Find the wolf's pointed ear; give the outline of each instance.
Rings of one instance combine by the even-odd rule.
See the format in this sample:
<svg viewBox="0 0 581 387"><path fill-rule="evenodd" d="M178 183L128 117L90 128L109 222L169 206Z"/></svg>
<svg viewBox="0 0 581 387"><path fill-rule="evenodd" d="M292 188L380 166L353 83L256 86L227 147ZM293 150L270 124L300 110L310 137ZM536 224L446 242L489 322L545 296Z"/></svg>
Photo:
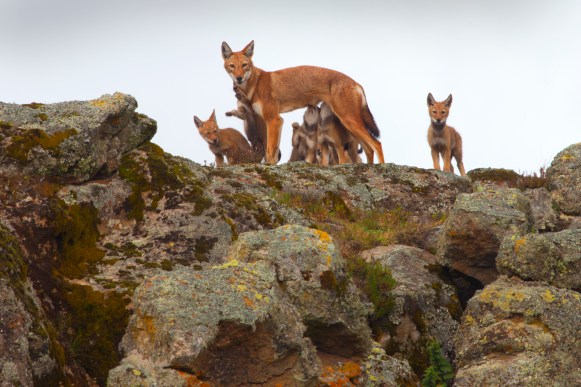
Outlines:
<svg viewBox="0 0 581 387"><path fill-rule="evenodd" d="M197 128L201 128L203 124L203 122L196 116L194 116L193 119L195 124Z"/></svg>
<svg viewBox="0 0 581 387"><path fill-rule="evenodd" d="M435 101L435 100L431 93L429 93L427 97L427 102L428 106L430 106L434 105Z"/></svg>
<svg viewBox="0 0 581 387"><path fill-rule="evenodd" d="M221 48L222 54L223 59L226 60L232 55L232 50L228 44L224 41L223 40Z"/></svg>
<svg viewBox="0 0 581 387"><path fill-rule="evenodd" d="M209 119L210 120L214 120L212 121L217 122L215 114L215 109L214 109Z"/></svg>
<svg viewBox="0 0 581 387"><path fill-rule="evenodd" d="M446 107L450 107L452 103L452 94L450 94L444 102L444 103Z"/></svg>
<svg viewBox="0 0 581 387"><path fill-rule="evenodd" d="M253 56L254 48L254 40L252 40L243 50L244 55L249 58L250 58Z"/></svg>

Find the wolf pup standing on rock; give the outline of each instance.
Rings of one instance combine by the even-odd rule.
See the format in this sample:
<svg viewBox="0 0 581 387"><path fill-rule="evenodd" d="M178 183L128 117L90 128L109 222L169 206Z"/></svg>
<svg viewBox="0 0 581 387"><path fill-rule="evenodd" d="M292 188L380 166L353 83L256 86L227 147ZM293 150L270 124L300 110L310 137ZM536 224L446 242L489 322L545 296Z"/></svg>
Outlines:
<svg viewBox="0 0 581 387"><path fill-rule="evenodd" d="M198 117L194 116L194 120L195 124L198 129L201 136L209 145L210 149L215 156L216 166L220 167L224 165L224 156L229 164L248 163L258 163L262 158L262 154L253 152L252 148L246 139L241 133L234 129L230 128L219 129L214 110L208 121L201 121Z"/></svg>
<svg viewBox="0 0 581 387"><path fill-rule="evenodd" d="M428 130L428 142L430 146L434 169L441 170L439 159L441 154L444 163L443 170L449 172L455 172L450 162L453 156L456 160L461 176L465 176L465 171L462 159L462 139L459 133L452 127L446 125L446 121L452 101L452 95L450 94L447 99L441 102L436 101L430 92L427 99L429 113L431 120L431 124Z"/></svg>
<svg viewBox="0 0 581 387"><path fill-rule="evenodd" d="M361 143L366 154L368 163L373 163L374 151L380 163L384 163L382 147L378 140L379 130L369 109L363 88L351 78L337 71L313 66L300 66L269 72L253 66L252 59L254 48L253 40L241 51L234 53L227 43L223 41L221 49L225 69L236 85L251 101L253 110L266 121L267 131L266 162L275 165L279 147L283 120L279 114L308 106L316 106L322 101L326 102L351 134Z"/></svg>

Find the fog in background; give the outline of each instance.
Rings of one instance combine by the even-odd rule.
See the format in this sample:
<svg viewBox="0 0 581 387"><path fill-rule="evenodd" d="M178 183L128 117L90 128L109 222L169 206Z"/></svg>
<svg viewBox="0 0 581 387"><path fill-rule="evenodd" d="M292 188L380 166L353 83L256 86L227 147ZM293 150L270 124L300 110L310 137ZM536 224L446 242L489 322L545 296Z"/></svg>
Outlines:
<svg viewBox="0 0 581 387"><path fill-rule="evenodd" d="M431 169L432 163L426 137L429 120L425 99L429 91L440 101L452 93L454 100L448 122L463 136L466 171L481 167L506 167L521 172L536 172L542 165L548 166L558 151L581 140L581 2L574 0L546 1L536 0L490 1L289 1L283 2L249 0L242 2L225 1L71 0L0 0L0 101L18 103L87 100L118 91L133 95L139 103L138 111L158 121L158 130L153 140L167 152L204 164L215 160L193 124L193 114L205 121L215 108L220 127L244 128L240 120L223 114L236 106L231 80L224 70L220 47L224 40L237 52L253 39L255 43L254 65L268 71L305 64L331 68L349 75L364 87L368 103L380 129L385 161ZM302 120L302 110L283 114L282 161L286 162L290 155L291 122Z"/></svg>

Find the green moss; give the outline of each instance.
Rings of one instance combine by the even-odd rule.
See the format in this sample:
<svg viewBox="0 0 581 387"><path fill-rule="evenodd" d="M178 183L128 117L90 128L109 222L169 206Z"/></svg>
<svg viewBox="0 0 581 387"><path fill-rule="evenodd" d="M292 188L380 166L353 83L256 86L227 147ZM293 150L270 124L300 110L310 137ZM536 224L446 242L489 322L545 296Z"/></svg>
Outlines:
<svg viewBox="0 0 581 387"><path fill-rule="evenodd" d="M127 307L129 300L126 294L110 291L105 293L94 290L90 287L76 284L64 283L63 295L68 311L66 325L72 328L71 349L76 360L101 386L105 387L108 371L118 365L121 357L119 352L118 346L125 331L130 313Z"/></svg>
<svg viewBox="0 0 581 387"><path fill-rule="evenodd" d="M162 270L168 271L172 271L174 267L174 263L173 262L166 259L162 261L160 266Z"/></svg>
<svg viewBox="0 0 581 387"><path fill-rule="evenodd" d="M251 194L240 192L235 192L237 193L223 195L222 199L233 204L233 206L229 206L229 210L228 217L235 219L241 216L240 209L244 209L253 216L257 223L265 227L274 227L280 225L276 223L276 218L274 222L269 213L262 205L257 202L257 198Z"/></svg>
<svg viewBox="0 0 581 387"><path fill-rule="evenodd" d="M348 277L344 277L340 279L337 278L334 272L330 270L326 270L320 274L319 278L322 289L333 291L340 297L346 294L348 283ZM307 273L303 273L304 276Z"/></svg>
<svg viewBox="0 0 581 387"><path fill-rule="evenodd" d="M40 113L36 115L40 120L44 122L48 120L48 115L44 113Z"/></svg>
<svg viewBox="0 0 581 387"><path fill-rule="evenodd" d="M13 127L13 123L11 122L4 121L0 121L0 128L5 130L10 129Z"/></svg>
<svg viewBox="0 0 581 387"><path fill-rule="evenodd" d="M26 107L33 109L38 109L44 106L44 104L35 102L31 102L33 103L26 104L22 104L21 106Z"/></svg>
<svg viewBox="0 0 581 387"><path fill-rule="evenodd" d="M281 181L277 175L272 172L269 167L261 166L256 166L254 170L258 173L268 186L278 190L282 190L283 186Z"/></svg>
<svg viewBox="0 0 581 387"><path fill-rule="evenodd" d="M195 203L195 215L199 215L212 206L212 200L204 194L206 184L196 178L188 167L164 152L158 145L147 143L139 148L145 152L145 159L137 152L127 154L122 157L118 172L120 177L130 183L132 187L132 193L125 202L125 208L129 218L142 222L145 210L155 210L160 199L170 193L178 191L184 201ZM144 198L149 194L152 199L150 205L146 207Z"/></svg>
<svg viewBox="0 0 581 387"><path fill-rule="evenodd" d="M98 217L98 210L90 203L82 203L69 206L62 200L52 203L52 209L54 213L53 228L54 235L58 248L58 261L54 268L57 273L71 279L83 277L90 273L95 273L95 266L102 260L105 255L104 251L95 246L100 236L97 226L100 221Z"/></svg>
<svg viewBox="0 0 581 387"><path fill-rule="evenodd" d="M27 130L23 130L20 134L12 136L12 143L6 148L6 155L22 162L28 161L29 152L36 147L40 147L45 150L49 151L52 155L56 157L60 156L59 146L63 141L79 132L75 129L70 129L58 132L51 135L47 134L44 130L38 129L29 129Z"/></svg>

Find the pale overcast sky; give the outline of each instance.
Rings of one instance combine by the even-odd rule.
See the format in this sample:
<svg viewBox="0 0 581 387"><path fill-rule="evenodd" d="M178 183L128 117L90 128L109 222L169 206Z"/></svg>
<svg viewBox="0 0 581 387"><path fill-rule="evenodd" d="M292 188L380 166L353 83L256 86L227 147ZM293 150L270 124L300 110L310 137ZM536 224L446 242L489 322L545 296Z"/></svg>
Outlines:
<svg viewBox="0 0 581 387"><path fill-rule="evenodd" d="M242 121L223 115L236 106L231 80L224 70L219 46L225 40L236 52L255 39L254 65L267 71L305 64L331 68L345 73L362 85L379 128L386 162L428 168L433 167L426 135L429 122L425 98L430 91L438 101L453 93L454 100L448 123L461 133L464 143L464 163L467 170L482 167L502 167L530 173L551 162L557 152L581 139L581 0L543 0L340 1L273 1L99 0L0 0L0 101L18 103L87 100L118 91L133 95L139 103L138 111L158 120L158 130L153 140L166 151L202 163L214 160L191 120L194 114L205 120L215 108L220 126L243 130ZM283 115L282 162L290 157L291 122L302 120L302 110Z"/></svg>

